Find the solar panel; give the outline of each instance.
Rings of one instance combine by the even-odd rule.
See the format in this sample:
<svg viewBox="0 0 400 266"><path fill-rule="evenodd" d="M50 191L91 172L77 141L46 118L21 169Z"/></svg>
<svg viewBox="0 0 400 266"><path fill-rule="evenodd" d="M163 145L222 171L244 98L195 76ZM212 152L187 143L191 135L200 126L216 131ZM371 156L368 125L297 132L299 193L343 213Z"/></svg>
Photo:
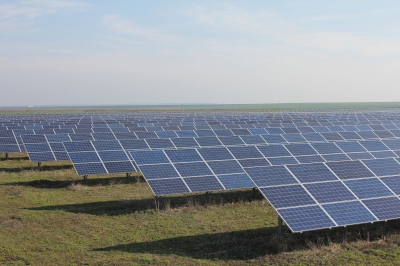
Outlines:
<svg viewBox="0 0 400 266"><path fill-rule="evenodd" d="M194 162L192 163L178 163L174 164L174 166L182 177L206 176L211 175L213 174L205 162Z"/></svg>
<svg viewBox="0 0 400 266"><path fill-rule="evenodd" d="M400 202L399 198L395 197L386 197L388 198L383 198L364 200L362 201L373 214L380 220L385 220L396 219L400 218Z"/></svg>
<svg viewBox="0 0 400 266"><path fill-rule="evenodd" d="M339 226L356 224L376 221L376 219L366 207L360 202L356 201L347 202L328 204L323 205L322 207Z"/></svg>
<svg viewBox="0 0 400 266"><path fill-rule="evenodd" d="M281 209L277 210L278 213L293 232L300 232L319 229L326 228L330 228L336 226L336 225L329 217L321 208L320 206L307 206L305 207L301 207L285 209Z"/></svg>
<svg viewBox="0 0 400 266"><path fill-rule="evenodd" d="M212 176L199 176L201 177L196 177L184 178L185 182L192 192L201 192L206 191L221 190L225 188L220 184L220 183L216 177Z"/></svg>
<svg viewBox="0 0 400 266"><path fill-rule="evenodd" d="M295 156L300 155L314 155L318 153L308 144L288 144L284 146L289 150L289 151L291 154Z"/></svg>
<svg viewBox="0 0 400 266"><path fill-rule="evenodd" d="M372 172L367 169L360 161L344 161L340 162L329 162L325 164L341 179L363 178L364 177L372 177L374 176Z"/></svg>
<svg viewBox="0 0 400 266"><path fill-rule="evenodd" d="M393 196L393 193L377 178L367 178L369 179L348 180L344 182L349 189L360 199L376 198L379 197Z"/></svg>
<svg viewBox="0 0 400 266"><path fill-rule="evenodd" d="M234 189L245 188L254 187L255 185L251 179L246 175L246 174L243 173L239 174L218 175L219 180L223 185L226 189Z"/></svg>
<svg viewBox="0 0 400 266"><path fill-rule="evenodd" d="M316 203L308 193L302 186L298 185L290 185L286 186L266 187L260 188L260 192L266 197L273 207L277 209L284 208L300 206L316 204Z"/></svg>
<svg viewBox="0 0 400 266"><path fill-rule="evenodd" d="M258 187L267 186L273 186L280 185L293 184L298 183L288 170L283 166L271 166L267 167L260 167L250 168L244 169Z"/></svg>
<svg viewBox="0 0 400 266"><path fill-rule="evenodd" d="M354 200L357 198L353 194L342 182L338 181L333 181L331 182L313 183L304 185L307 190L314 198L320 204L332 202L347 201Z"/></svg>
<svg viewBox="0 0 400 266"><path fill-rule="evenodd" d="M178 194L191 192L181 178L171 178L169 179L147 180L148 183L152 190L155 195L159 195Z"/></svg>
<svg viewBox="0 0 400 266"><path fill-rule="evenodd" d="M388 158L389 159L364 160L363 159L363 163L373 172L378 176L385 176L396 175L400 173L400 164L392 158Z"/></svg>
<svg viewBox="0 0 400 266"><path fill-rule="evenodd" d="M324 163L314 163L312 164L289 165L287 167L290 171L300 182L304 183L309 182L328 181L333 180L337 180L337 178Z"/></svg>

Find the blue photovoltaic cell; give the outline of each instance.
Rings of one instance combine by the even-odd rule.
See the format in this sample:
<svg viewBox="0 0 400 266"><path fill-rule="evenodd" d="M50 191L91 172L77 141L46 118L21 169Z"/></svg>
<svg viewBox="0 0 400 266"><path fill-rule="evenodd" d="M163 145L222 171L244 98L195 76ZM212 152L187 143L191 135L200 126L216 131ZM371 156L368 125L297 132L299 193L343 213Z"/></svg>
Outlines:
<svg viewBox="0 0 400 266"><path fill-rule="evenodd" d="M119 141L124 149L127 150L134 150L149 149L149 147L145 141L144 139L134 139L130 140L121 140Z"/></svg>
<svg viewBox="0 0 400 266"><path fill-rule="evenodd" d="M279 134L284 134L284 132L279 128L275 128L271 127L273 128L265 128L265 130L268 134L272 135Z"/></svg>
<svg viewBox="0 0 400 266"><path fill-rule="evenodd" d="M126 133L114 133L114 134L116 138L116 139L121 140L133 139L137 139L136 134L135 136L134 132L128 132Z"/></svg>
<svg viewBox="0 0 400 266"><path fill-rule="evenodd" d="M377 141L360 141L359 143L363 146L369 151L380 151L389 150L381 141L375 140Z"/></svg>
<svg viewBox="0 0 400 266"><path fill-rule="evenodd" d="M357 201L351 202L346 202L330 204L323 205L322 207L339 226L356 224L363 223L371 222L377 220L370 212L361 202Z"/></svg>
<svg viewBox="0 0 400 266"><path fill-rule="evenodd" d="M185 182L192 192L200 192L216 190L220 190L224 189L216 177L212 176L202 176L198 177L184 178Z"/></svg>
<svg viewBox="0 0 400 266"><path fill-rule="evenodd" d="M302 207L278 210L278 213L290 228L294 232L299 232L318 229L335 227L335 225L332 221L319 206L305 206L307 207Z"/></svg>
<svg viewBox="0 0 400 266"><path fill-rule="evenodd" d="M153 179L157 179L170 178L179 177L179 175L171 164L155 164L153 165L143 165L139 166L141 172L146 180Z"/></svg>
<svg viewBox="0 0 400 266"><path fill-rule="evenodd" d="M287 134L293 134L300 133L297 129L293 127L294 128L288 127L286 128L282 128L283 131Z"/></svg>
<svg viewBox="0 0 400 266"><path fill-rule="evenodd" d="M306 141L301 134L282 134L282 135L287 141L288 142L306 142Z"/></svg>
<svg viewBox="0 0 400 266"><path fill-rule="evenodd" d="M213 160L223 160L234 159L230 152L224 147L220 147L222 148L204 148L198 149L198 151L204 159L204 160L208 161Z"/></svg>
<svg viewBox="0 0 400 266"><path fill-rule="evenodd" d="M154 132L135 132L136 136L140 139L155 138L157 138L157 134Z"/></svg>
<svg viewBox="0 0 400 266"><path fill-rule="evenodd" d="M338 153L342 153L342 151L334 144L336 143L312 143L311 146L320 154L329 154Z"/></svg>
<svg viewBox="0 0 400 266"><path fill-rule="evenodd" d="M174 178L172 179L148 180L148 183L155 195L159 195L178 194L191 192L189 190L181 178Z"/></svg>
<svg viewBox="0 0 400 266"><path fill-rule="evenodd" d="M371 131L360 131L356 133L359 135L364 139L374 139L379 138Z"/></svg>
<svg viewBox="0 0 400 266"><path fill-rule="evenodd" d="M287 141L280 135L262 135L262 137L266 142L270 144L275 143L286 143Z"/></svg>
<svg viewBox="0 0 400 266"><path fill-rule="evenodd" d="M349 140L358 140L362 139L357 133L353 132L338 132L344 139Z"/></svg>
<svg viewBox="0 0 400 266"><path fill-rule="evenodd" d="M333 161L346 161L351 159L346 155L344 154L329 154L327 155L323 155L324 160L328 162Z"/></svg>
<svg viewBox="0 0 400 266"><path fill-rule="evenodd" d="M145 140L150 147L150 148L155 149L162 149L171 148L175 148L175 147L171 141L170 139L147 139Z"/></svg>
<svg viewBox="0 0 400 266"><path fill-rule="evenodd" d="M318 133L309 133L305 134L302 134L303 136L306 140L311 142L316 141L327 141Z"/></svg>
<svg viewBox="0 0 400 266"><path fill-rule="evenodd" d="M308 144L288 144L284 146L289 150L289 152L295 156L302 155L313 155L318 153Z"/></svg>
<svg viewBox="0 0 400 266"><path fill-rule="evenodd" d="M259 158L263 158L263 155L258 151L256 147L252 146L249 146L245 147L228 147L229 150L233 155L236 159L242 159Z"/></svg>
<svg viewBox="0 0 400 266"><path fill-rule="evenodd" d="M247 129L231 129L231 131L232 131L234 135L241 136L251 135L250 131Z"/></svg>
<svg viewBox="0 0 400 266"><path fill-rule="evenodd" d="M343 201L351 200L355 200L357 198L340 182L325 182L321 183L304 184L305 188L308 190L318 203L323 203Z"/></svg>
<svg viewBox="0 0 400 266"><path fill-rule="evenodd" d="M228 160L230 161L221 161L207 162L207 163L215 174L217 175L222 174L241 173L245 172L244 171L237 161L233 160Z"/></svg>
<svg viewBox="0 0 400 266"><path fill-rule="evenodd" d="M196 162L192 163L178 163L174 164L175 167L182 177L199 176L203 176L212 175L212 172L204 162Z"/></svg>
<svg viewBox="0 0 400 266"><path fill-rule="evenodd" d="M67 152L73 152L90 151L95 151L90 141L84 141L82 142L63 142L65 149L66 147Z"/></svg>
<svg viewBox="0 0 400 266"><path fill-rule="evenodd" d="M198 143L199 145L203 147L208 146L218 146L223 144L217 139L219 138L213 137L199 137L195 139Z"/></svg>
<svg viewBox="0 0 400 266"><path fill-rule="evenodd" d="M227 136L232 136L234 135L231 130L227 129L222 129L224 130L214 130L214 132L218 137Z"/></svg>
<svg viewBox="0 0 400 266"><path fill-rule="evenodd" d="M366 177L374 177L373 173L368 170L360 161L344 161L340 162L329 162L325 164L340 178L343 179L361 178Z"/></svg>
<svg viewBox="0 0 400 266"><path fill-rule="evenodd" d="M249 128L251 129L247 129L254 135L263 135L268 133L262 128Z"/></svg>
<svg viewBox="0 0 400 266"><path fill-rule="evenodd" d="M246 174L242 173L243 174L235 174L223 175L217 176L220 181L226 189L231 189L248 188L255 187L255 185L251 180Z"/></svg>
<svg viewBox="0 0 400 266"><path fill-rule="evenodd" d="M55 159L52 152L31 152L33 153L28 153L29 157L31 162L38 162L51 161L55 161Z"/></svg>
<svg viewBox="0 0 400 266"><path fill-rule="evenodd" d="M259 188L261 193L264 195L274 208L278 209L283 208L308 205L315 204L316 203L307 192L304 188L299 185L290 185L288 186L283 186L263 188Z"/></svg>
<svg viewBox="0 0 400 266"><path fill-rule="evenodd" d="M327 127L321 126L314 126L312 127L315 132L320 133L326 132L330 132L330 131Z"/></svg>
<svg viewBox="0 0 400 266"><path fill-rule="evenodd" d="M400 150L400 140L398 139L391 139L389 140L382 140L383 143L392 150Z"/></svg>
<svg viewBox="0 0 400 266"><path fill-rule="evenodd" d="M330 131L335 132L344 131L342 130L344 129L339 126L327 126L327 127Z"/></svg>
<svg viewBox="0 0 400 266"><path fill-rule="evenodd" d="M310 163L325 162L325 160L319 155L312 155L308 156L297 156L295 157L299 163Z"/></svg>
<svg viewBox="0 0 400 266"><path fill-rule="evenodd" d="M47 141L44 135L21 135L21 137L24 143L46 143Z"/></svg>
<svg viewBox="0 0 400 266"><path fill-rule="evenodd" d="M202 159L195 149L182 149L180 150L165 150L165 152L171 161L172 162L174 163L179 162L189 162L202 161Z"/></svg>
<svg viewBox="0 0 400 266"><path fill-rule="evenodd" d="M60 143L66 141L70 141L70 139L68 135L69 134L56 134L54 135L46 135L47 141L50 142L58 142Z"/></svg>
<svg viewBox="0 0 400 266"><path fill-rule="evenodd" d="M256 135L252 136L241 136L241 139L245 142L243 143L250 144L265 144L265 140L260 136L259 135Z"/></svg>
<svg viewBox="0 0 400 266"><path fill-rule="evenodd" d="M74 167L78 175L84 176L82 175L101 174L106 174L107 172L102 163L84 163L82 164L74 164Z"/></svg>
<svg viewBox="0 0 400 266"><path fill-rule="evenodd" d="M112 140L114 141L93 141L92 143L95 148L97 151L114 150L123 150L121 146L117 140Z"/></svg>
<svg viewBox="0 0 400 266"><path fill-rule="evenodd" d="M157 131L156 134L157 134L159 138L178 138L178 135L173 131Z"/></svg>
<svg viewBox="0 0 400 266"><path fill-rule="evenodd" d="M336 132L330 132L326 133L321 133L321 134L326 140L331 141L343 140L343 138Z"/></svg>
<svg viewBox="0 0 400 266"><path fill-rule="evenodd" d="M71 140L75 142L80 141L92 141L94 140L91 134L69 134L69 136L71 139Z"/></svg>
<svg viewBox="0 0 400 266"><path fill-rule="evenodd" d="M55 157L57 161L61 161L65 160L69 161L70 159L67 153L68 152L53 152Z"/></svg>
<svg viewBox="0 0 400 266"><path fill-rule="evenodd" d="M134 159L135 163L139 165L144 164L154 164L169 163L169 161L163 151L159 150L154 150L152 151L131 151L129 152L132 158Z"/></svg>
<svg viewBox="0 0 400 266"><path fill-rule="evenodd" d="M288 170L283 166L270 166L268 167L264 167L246 168L245 170L247 173L256 184L258 186L271 186L278 185L293 184L298 183Z"/></svg>
<svg viewBox="0 0 400 266"><path fill-rule="evenodd" d="M61 151L65 152L66 151L64 145L61 143L49 143L50 146L53 152L56 151Z"/></svg>
<svg viewBox="0 0 400 266"><path fill-rule="evenodd" d="M130 160L129 159L125 153L124 151L100 151L102 152L98 152L98 153L100 157L103 162L124 161Z"/></svg>
<svg viewBox="0 0 400 266"><path fill-rule="evenodd" d="M175 131L176 134L180 137L198 137L194 131L192 130L183 130L181 131Z"/></svg>
<svg viewBox="0 0 400 266"><path fill-rule="evenodd" d="M384 130L385 128L381 125L377 125L373 124L375 125L370 125L370 127L374 130Z"/></svg>
<svg viewBox="0 0 400 266"><path fill-rule="evenodd" d="M289 165L287 167L298 180L303 183L310 182L326 181L333 180L337 180L336 176L323 164L321 163L315 163L311 164Z"/></svg>
<svg viewBox="0 0 400 266"><path fill-rule="evenodd" d="M377 176L381 176L398 175L400 174L400 165L398 162L391 158L387 158L387 159L364 160L363 159L363 163L365 163L369 169L373 171Z"/></svg>
<svg viewBox="0 0 400 266"><path fill-rule="evenodd" d="M383 127L388 130L393 129L399 129L393 124L384 124Z"/></svg>
<svg viewBox="0 0 400 266"><path fill-rule="evenodd" d="M14 145L12 144L16 145L18 144L15 138L13 137L6 137L4 138L0 138L0 145Z"/></svg>
<svg viewBox="0 0 400 266"><path fill-rule="evenodd" d="M400 195L400 176L393 176L389 177L386 177L380 178L382 182L386 184L396 195Z"/></svg>
<svg viewBox="0 0 400 266"><path fill-rule="evenodd" d="M399 157L396 154L391 151L380 151L376 152L371 152L371 153L374 157L378 159L385 158L390 158Z"/></svg>
<svg viewBox="0 0 400 266"><path fill-rule="evenodd" d="M315 132L312 128L312 127L303 126L301 127L298 126L297 129L302 133L315 133Z"/></svg>
<svg viewBox="0 0 400 266"><path fill-rule="evenodd" d="M336 142L336 145L340 147L343 151L347 153L352 152L365 152L366 150L357 142Z"/></svg>
<svg viewBox="0 0 400 266"><path fill-rule="evenodd" d="M377 199L363 200L363 202L372 212L379 220L385 220L396 219L400 218L400 202L399 198L395 197L389 197L387 198L381 198Z"/></svg>
<svg viewBox="0 0 400 266"><path fill-rule="evenodd" d="M101 162L101 161L96 152L73 152L68 154L73 164L80 163L99 162Z"/></svg>
<svg viewBox="0 0 400 266"><path fill-rule="evenodd" d="M359 153L348 153L347 155L353 160L359 160L368 159L372 159L374 158L370 153L366 152L363 152Z"/></svg>
<svg viewBox="0 0 400 266"><path fill-rule="evenodd" d="M121 161L117 162L104 162L104 165L109 173L128 173L135 172L136 170L130 161Z"/></svg>
<svg viewBox="0 0 400 266"><path fill-rule="evenodd" d="M345 131L350 131L352 132L359 131L359 130L356 126L344 125L340 127L342 127Z"/></svg>
<svg viewBox="0 0 400 266"><path fill-rule="evenodd" d="M28 144L28 143L24 145L28 153L37 152L49 152L51 151L50 147L48 143L42 143Z"/></svg>
<svg viewBox="0 0 400 266"><path fill-rule="evenodd" d="M227 146L232 145L243 145L245 144L239 136L229 136L227 137L218 137L221 142L225 145Z"/></svg>
<svg viewBox="0 0 400 266"><path fill-rule="evenodd" d="M214 132L211 130L195 130L195 132L199 137L203 137L216 136Z"/></svg>
<svg viewBox="0 0 400 266"><path fill-rule="evenodd" d="M378 197L393 196L393 194L379 179L375 178L368 178L370 179L350 180L345 181L345 183L350 190L359 198L362 199L373 198Z"/></svg>
<svg viewBox="0 0 400 266"><path fill-rule="evenodd" d="M390 130L390 131L394 136L399 137L400 137L400 130Z"/></svg>
<svg viewBox="0 0 400 266"><path fill-rule="evenodd" d="M9 153L14 152L20 152L19 146L17 145L0 145L0 152L6 153L11 152Z"/></svg>
<svg viewBox="0 0 400 266"><path fill-rule="evenodd" d="M250 167L268 166L270 165L268 161L264 159L260 158L258 159L246 159L238 160L238 161L243 168Z"/></svg>
<svg viewBox="0 0 400 266"><path fill-rule="evenodd" d="M109 133L92 133L93 138L97 141L102 140L112 140L116 139L114 135L115 134Z"/></svg>
<svg viewBox="0 0 400 266"><path fill-rule="evenodd" d="M291 156L291 155L283 145L271 145L267 146L256 146L265 157L276 157L287 156Z"/></svg>
<svg viewBox="0 0 400 266"><path fill-rule="evenodd" d="M269 162L273 165L281 165L294 164L298 164L298 161L293 157L276 157L274 158L267 158Z"/></svg>
<svg viewBox="0 0 400 266"><path fill-rule="evenodd" d="M377 135L380 138L391 138L395 136L389 131L385 130L380 130L378 131L373 131L373 133Z"/></svg>
<svg viewBox="0 0 400 266"><path fill-rule="evenodd" d="M371 128L367 125L356 125L357 128L361 131L369 131L373 128Z"/></svg>

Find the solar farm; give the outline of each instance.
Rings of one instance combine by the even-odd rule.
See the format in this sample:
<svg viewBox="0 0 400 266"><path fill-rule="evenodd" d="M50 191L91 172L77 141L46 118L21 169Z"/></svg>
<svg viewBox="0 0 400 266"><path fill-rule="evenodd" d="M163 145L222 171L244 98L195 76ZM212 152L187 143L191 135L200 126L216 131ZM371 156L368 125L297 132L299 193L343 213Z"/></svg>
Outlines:
<svg viewBox="0 0 400 266"><path fill-rule="evenodd" d="M69 183L68 187L59 186L57 190L74 188L75 197L80 198L94 187L89 184L100 184L108 190L114 185L99 180L118 180L123 187L109 192L108 200L116 210L122 206L125 212L121 214L134 224L138 209L147 215L173 216L175 212L193 205L194 198L200 207L186 210L210 218L206 223L214 223L217 218L205 214L211 211L225 217L223 204L214 203L216 199L249 216L242 218L249 228L241 231L256 230L248 236L239 250L233 249L212 255L212 250L203 256L191 256L189 251L175 247L169 252L153 252L151 243L140 248L125 246L118 251L152 254L148 261L136 258L131 260L139 264L169 264L161 258L168 255L173 264L185 256L184 264L198 264L198 260L221 259L221 264L247 264L275 264L287 263L280 259L266 258L267 254L284 254L297 248L282 248L282 242L288 246L307 241L347 241L356 235L363 241L365 234L389 238L397 230L400 212L400 109L388 109L293 111L267 112L140 112L41 114L0 114L0 153L4 154L2 162L2 184L2 197L10 191L18 191L23 186L41 190L40 195L52 189L50 184ZM51 212L68 210L77 215L94 215L89 206L97 206L96 198L91 198L90 204L81 203L81 208L68 204L57 208L58 199L36 207L24 208L31 212L42 212L42 219L51 219ZM142 203L119 198L118 189L130 194L149 192ZM72 166L74 172L67 181L53 173ZM25 171L33 173L28 182L17 180L10 182L9 177L18 172L18 180ZM167 234L156 226L146 230L149 235L159 234L161 238ZM0 251L0 261L10 262L7 251ZM195 230L198 235L210 234L209 230L201 226ZM92 252L113 252L112 248L93 248ZM208 245L210 240L199 236L200 245ZM10 221L0 215L0 224L5 225ZM293 261L292 263L319 263L323 261ZM253 238L259 241L255 248L250 244ZM234 220L242 215L235 213L228 219ZM221 228L233 229L219 220ZM391 263L399 259L395 253L392 260L384 260ZM124 243L138 241L133 239L124 239ZM27 153L30 163L21 156ZM45 182L43 176L54 175ZM182 243L194 244L185 238ZM380 262L378 257L373 259L374 264ZM256 207L258 213L248 213ZM353 258L350 263L361 262ZM129 207L123 207L128 201ZM19 197L17 192L12 197Z"/></svg>

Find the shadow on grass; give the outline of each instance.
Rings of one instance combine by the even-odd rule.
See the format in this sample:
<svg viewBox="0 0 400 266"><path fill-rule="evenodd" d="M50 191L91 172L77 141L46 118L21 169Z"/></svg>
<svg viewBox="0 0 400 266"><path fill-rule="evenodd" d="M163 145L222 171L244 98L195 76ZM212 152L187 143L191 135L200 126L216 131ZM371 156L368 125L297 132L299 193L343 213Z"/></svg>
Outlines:
<svg viewBox="0 0 400 266"><path fill-rule="evenodd" d="M31 171L49 171L60 170L71 169L74 167L73 166L69 164L61 165L43 165L43 163L41 167L36 166L38 165L36 163L36 165L20 167L14 167L0 168L0 171L8 172L12 172Z"/></svg>
<svg viewBox="0 0 400 266"><path fill-rule="evenodd" d="M361 225L348 227L343 233L339 228L321 230L309 232L293 234L287 233L282 237L277 235L277 226L240 231L177 237L146 242L124 244L96 249L92 251L116 251L132 253L146 253L164 255L170 255L172 254L184 257L189 257L197 259L220 260L246 260L259 258L264 256L278 254L284 252L302 251L320 249L326 247L339 247L342 245L358 245L354 242L363 241L367 242L384 238L391 234L398 234L400 231L395 227L395 223L392 221L387 223L381 222L371 225Z"/></svg>
<svg viewBox="0 0 400 266"><path fill-rule="evenodd" d="M66 188L75 185L89 186L89 187L102 185L125 184L145 182L143 177L139 176L135 176L125 177L120 176L114 177L115 176L111 177L99 178L86 179L86 180L82 179L72 180L52 180L44 179L36 180L25 182L15 182L0 184L3 186L20 186L40 188L47 189L52 189Z"/></svg>
<svg viewBox="0 0 400 266"><path fill-rule="evenodd" d="M28 208L30 210L60 210L68 212L84 214L98 215L102 216L106 215L110 216L123 215L142 211L151 212L157 211L156 206L156 201L152 198L147 198L143 199L135 200L95 202L91 203L75 204L48 206ZM212 196L208 196L203 194L199 195L168 197L160 199L159 210L179 209L178 208L190 207L195 208L201 206L209 206L214 205L214 206L233 203L249 201L262 201L263 199L261 193L256 193L254 196L252 191L238 191L234 192L225 192L216 194Z"/></svg>

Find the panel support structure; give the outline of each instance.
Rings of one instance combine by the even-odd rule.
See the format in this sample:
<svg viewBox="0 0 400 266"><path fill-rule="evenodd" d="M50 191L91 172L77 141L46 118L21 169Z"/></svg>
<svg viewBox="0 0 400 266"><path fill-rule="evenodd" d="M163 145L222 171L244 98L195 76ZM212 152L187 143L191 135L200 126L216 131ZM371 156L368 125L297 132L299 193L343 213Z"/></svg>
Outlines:
<svg viewBox="0 0 400 266"><path fill-rule="evenodd" d="M278 214L278 235L281 236L282 236L282 223L283 223L282 219Z"/></svg>
<svg viewBox="0 0 400 266"><path fill-rule="evenodd" d="M87 180L88 176L89 175L84 175L83 178L85 180Z"/></svg>
<svg viewBox="0 0 400 266"><path fill-rule="evenodd" d="M8 159L8 153L6 153L5 156L6 159Z"/></svg>

